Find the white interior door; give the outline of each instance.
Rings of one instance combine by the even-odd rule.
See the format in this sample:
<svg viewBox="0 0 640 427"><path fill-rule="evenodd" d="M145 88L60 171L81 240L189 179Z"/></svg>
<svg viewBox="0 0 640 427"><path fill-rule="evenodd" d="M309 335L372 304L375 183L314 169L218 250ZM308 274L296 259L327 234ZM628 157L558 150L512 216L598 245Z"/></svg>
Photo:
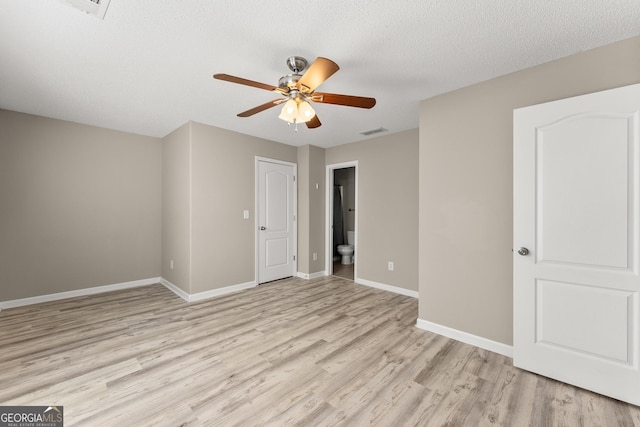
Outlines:
<svg viewBox="0 0 640 427"><path fill-rule="evenodd" d="M515 110L514 115L514 365L553 378L640 406L640 275L639 217L640 159L640 84Z"/></svg>
<svg viewBox="0 0 640 427"><path fill-rule="evenodd" d="M258 270L258 284L287 277L293 276L296 270L295 253L295 210L294 189L295 165L289 164L275 163L259 160L258 165Z"/></svg>

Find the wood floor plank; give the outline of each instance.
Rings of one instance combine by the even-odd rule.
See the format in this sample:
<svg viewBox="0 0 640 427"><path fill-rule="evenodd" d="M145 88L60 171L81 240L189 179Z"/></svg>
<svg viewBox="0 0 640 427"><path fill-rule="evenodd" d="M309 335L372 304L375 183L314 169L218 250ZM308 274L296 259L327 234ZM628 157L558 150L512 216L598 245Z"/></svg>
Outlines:
<svg viewBox="0 0 640 427"><path fill-rule="evenodd" d="M194 303L186 303L160 284L0 311L0 405L64 405L66 426L289 426L429 426L456 425L507 426L640 426L640 408L513 368L511 359L416 328L417 300L362 286L338 277L325 277L309 281L293 278Z"/></svg>
<svg viewBox="0 0 640 427"><path fill-rule="evenodd" d="M345 401L356 391L366 386L372 379L379 372L387 366L392 366L399 369L400 366L408 360L412 360L404 354L406 350L411 349L416 352L422 352L424 347L420 344L429 342L425 340L415 340L415 337L408 337L400 334L395 340L391 340L387 343L387 347L381 352L372 352L365 355L365 357L351 363L345 367L343 371L337 373L332 376L332 380L325 383L317 392L333 405L337 407ZM416 329L417 334L421 332ZM405 364L406 367L412 364Z"/></svg>

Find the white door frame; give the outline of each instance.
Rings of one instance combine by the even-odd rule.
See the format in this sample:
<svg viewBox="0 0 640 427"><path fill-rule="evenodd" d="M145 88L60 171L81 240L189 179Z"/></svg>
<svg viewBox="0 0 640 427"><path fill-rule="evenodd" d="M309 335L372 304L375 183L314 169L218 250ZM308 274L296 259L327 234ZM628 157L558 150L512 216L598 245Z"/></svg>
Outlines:
<svg viewBox="0 0 640 427"><path fill-rule="evenodd" d="M255 156L255 178L254 191L255 195L254 206L254 248L255 246L254 255L255 259L254 268L255 285L260 285L259 270L260 251L259 236L260 219L259 190L259 162L266 162L290 166L292 166L294 175L293 190L293 212L294 218L293 241L293 253L294 255L292 277L297 275L297 218L297 164L291 162L263 157Z"/></svg>
<svg viewBox="0 0 640 427"><path fill-rule="evenodd" d="M333 196L334 174L334 170L355 167L355 222L354 239L355 247L358 248L358 219L359 215L358 202L358 160L354 161L332 164L326 166L326 212L325 217L326 221L325 230L325 246L326 250L325 263L325 270L329 276L333 274L333 230L332 226L333 218ZM358 278L357 272L358 264L358 254L356 253L356 260L354 263L354 283Z"/></svg>

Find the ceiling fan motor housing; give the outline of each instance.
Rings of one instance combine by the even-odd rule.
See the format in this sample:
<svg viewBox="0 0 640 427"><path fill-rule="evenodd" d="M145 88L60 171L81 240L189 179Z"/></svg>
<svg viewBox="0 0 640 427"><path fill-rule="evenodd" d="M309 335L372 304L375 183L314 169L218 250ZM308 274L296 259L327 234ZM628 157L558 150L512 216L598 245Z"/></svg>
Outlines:
<svg viewBox="0 0 640 427"><path fill-rule="evenodd" d="M297 85L297 82L301 79L302 75L297 73L295 74L291 74L284 76L279 79L279 85L278 83L279 88L292 90L290 89L295 89Z"/></svg>

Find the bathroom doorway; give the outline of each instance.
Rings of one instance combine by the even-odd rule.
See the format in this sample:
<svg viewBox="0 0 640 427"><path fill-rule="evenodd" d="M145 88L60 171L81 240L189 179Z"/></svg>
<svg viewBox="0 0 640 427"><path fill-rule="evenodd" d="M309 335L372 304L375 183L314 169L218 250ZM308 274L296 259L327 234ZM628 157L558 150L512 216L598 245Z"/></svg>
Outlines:
<svg viewBox="0 0 640 427"><path fill-rule="evenodd" d="M357 162L351 162L342 164L331 165L327 167L327 179L328 183L327 206L327 270L329 274L354 281L357 277L356 269L357 265L357 242L356 237L357 225Z"/></svg>

